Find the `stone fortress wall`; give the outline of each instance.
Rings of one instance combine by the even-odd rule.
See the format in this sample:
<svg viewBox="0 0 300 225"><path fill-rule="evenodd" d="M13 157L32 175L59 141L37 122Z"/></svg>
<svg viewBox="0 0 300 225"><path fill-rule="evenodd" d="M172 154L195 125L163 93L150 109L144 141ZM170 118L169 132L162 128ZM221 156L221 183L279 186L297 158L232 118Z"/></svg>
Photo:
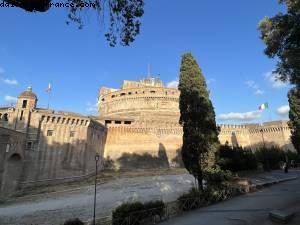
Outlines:
<svg viewBox="0 0 300 225"><path fill-rule="evenodd" d="M107 139L104 152L104 156L117 161L125 153L142 155L146 153L153 155L157 155L160 148L163 146L170 162L175 158L182 144L182 128L179 124L179 90L172 88L165 88L161 80L153 78L147 78L140 81L124 81L121 89L113 89L104 87L100 89L99 102L100 121L107 126ZM286 121L273 121L260 124L228 125L219 125L220 129L219 139L222 144L228 143L233 146L237 145L254 149L264 144L269 145L277 145L284 148L294 150L290 140L290 131Z"/></svg>
<svg viewBox="0 0 300 225"><path fill-rule="evenodd" d="M77 113L57 111L37 107L37 97L30 88L19 95L16 107L0 107L0 198L14 192L13 190L40 185L50 184L83 179L95 173L95 154L100 153L100 166L104 157L113 159L120 168L138 163L143 165L152 162L151 166L157 168L162 166L176 165L182 143L182 128L179 124L179 90L172 88L165 88L161 80L150 77L140 81L124 81L121 89L101 88L98 101L100 115L96 117L83 116ZM220 131L219 139L222 144L227 142L231 145L256 148L264 143L268 145L278 145L286 149L293 149L290 140L290 132L286 121L272 121L262 125L256 124L232 125L220 125Z"/></svg>
<svg viewBox="0 0 300 225"><path fill-rule="evenodd" d="M2 182L0 189L5 190L11 189L11 190L43 184L56 183L84 178L95 173L95 154L99 153L102 159L106 136L106 127L99 123L93 118L74 113L64 112L59 112L49 109L37 108L37 96L33 93L31 87L20 95L15 107L4 107L0 108L0 130L2 146L0 150L1 153L5 152L7 156L0 158L0 164L3 165L2 175L0 171L0 180L4 180L8 176L15 175L9 179L9 183ZM16 145L15 140L23 140L23 143L17 142L21 148L21 152L16 154L19 161L11 160L11 156L12 146ZM11 162L21 166L21 174L16 175L12 168ZM8 138L16 136L20 138Z"/></svg>

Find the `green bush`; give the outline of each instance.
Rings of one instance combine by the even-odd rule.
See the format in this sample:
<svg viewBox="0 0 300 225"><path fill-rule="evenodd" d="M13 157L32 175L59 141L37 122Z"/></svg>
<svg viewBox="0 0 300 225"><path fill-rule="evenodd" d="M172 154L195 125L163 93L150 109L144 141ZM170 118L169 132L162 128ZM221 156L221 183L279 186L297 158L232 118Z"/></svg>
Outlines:
<svg viewBox="0 0 300 225"><path fill-rule="evenodd" d="M112 224L115 225L120 225L124 224L129 225L137 225L142 224L142 221L146 219L151 219L153 215L154 216L156 215L160 217L160 218L163 216L165 205L163 201L149 201L151 202L141 203L142 202L125 203L121 205L114 210L112 214Z"/></svg>
<svg viewBox="0 0 300 225"><path fill-rule="evenodd" d="M217 153L217 165L223 170L229 170L233 172L236 172L246 170L253 170L257 169L257 162L255 156L252 152L251 150L242 148L243 147L232 147L226 144L225 145L221 145Z"/></svg>
<svg viewBox="0 0 300 225"><path fill-rule="evenodd" d="M203 203L201 197L202 197L201 193L198 189L194 188L193 188L188 192L183 194L177 199L179 208L183 211L187 211L192 210L199 208L205 204Z"/></svg>
<svg viewBox="0 0 300 225"><path fill-rule="evenodd" d="M263 147L259 149L256 150L255 154L257 161L263 165L263 169L267 171L271 170L280 169L280 162L285 161L285 153L278 147L274 146L272 147Z"/></svg>
<svg viewBox="0 0 300 225"><path fill-rule="evenodd" d="M219 185L226 181L230 180L232 177L232 175L230 171L226 171L222 170L218 167L217 168L213 168L205 169L203 172L203 176L204 180L208 183L206 184L210 186L213 185Z"/></svg>
<svg viewBox="0 0 300 225"><path fill-rule="evenodd" d="M64 225L84 225L84 223L80 220L77 218L75 219L71 219L64 222Z"/></svg>
<svg viewBox="0 0 300 225"><path fill-rule="evenodd" d="M144 206L145 210L150 210L151 212L150 214L153 216L157 215L158 216L161 218L163 216L165 205L163 201L157 200L159 201L152 201L144 203Z"/></svg>
<svg viewBox="0 0 300 225"><path fill-rule="evenodd" d="M178 198L178 200L179 208L183 211L188 211L200 208L201 207L221 201L228 199L241 193L241 192L238 188L232 187L226 184L220 184L222 185L214 186L209 186L205 189L202 191L197 190L199 189L193 188L189 191L189 192L182 195Z"/></svg>
<svg viewBox="0 0 300 225"><path fill-rule="evenodd" d="M103 166L103 170L106 171L115 171L116 169L115 163L108 155L108 157L104 159Z"/></svg>

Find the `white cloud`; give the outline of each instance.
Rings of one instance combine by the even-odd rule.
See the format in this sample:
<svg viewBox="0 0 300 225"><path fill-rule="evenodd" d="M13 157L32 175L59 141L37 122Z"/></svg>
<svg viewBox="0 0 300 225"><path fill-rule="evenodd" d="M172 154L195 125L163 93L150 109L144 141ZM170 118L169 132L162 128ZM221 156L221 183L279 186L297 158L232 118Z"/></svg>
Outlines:
<svg viewBox="0 0 300 225"><path fill-rule="evenodd" d="M218 118L218 119L222 121L231 120L246 121L250 121L259 118L261 116L261 112L259 111L249 111L251 112L237 113L232 112L225 114L220 114Z"/></svg>
<svg viewBox="0 0 300 225"><path fill-rule="evenodd" d="M265 92L260 89L258 89L253 93L256 95L263 95Z"/></svg>
<svg viewBox="0 0 300 225"><path fill-rule="evenodd" d="M18 81L14 79L10 79L0 78L0 81L5 84L10 85L17 85L18 83Z"/></svg>
<svg viewBox="0 0 300 225"><path fill-rule="evenodd" d="M248 80L250 81L246 81L246 85L252 89L253 89L254 92L252 93L255 95L263 95L265 92L264 91L260 89L259 85L254 81L252 80Z"/></svg>
<svg viewBox="0 0 300 225"><path fill-rule="evenodd" d="M178 88L179 82L178 80L174 80L169 82L168 82L166 86L168 88ZM205 82L208 84L210 84L216 82L216 79L212 78L209 79Z"/></svg>
<svg viewBox="0 0 300 225"><path fill-rule="evenodd" d="M209 79L205 82L208 84L210 84L216 82L216 79L212 78Z"/></svg>
<svg viewBox="0 0 300 225"><path fill-rule="evenodd" d="M5 101L12 102L16 102L17 101L17 97L12 96L8 95L7 94L4 98Z"/></svg>
<svg viewBox="0 0 300 225"><path fill-rule="evenodd" d="M0 74L5 72L5 71L1 66L0 69Z"/></svg>
<svg viewBox="0 0 300 225"><path fill-rule="evenodd" d="M179 81L178 80L175 80L168 82L166 86L168 87L166 88L178 88Z"/></svg>
<svg viewBox="0 0 300 225"><path fill-rule="evenodd" d="M287 86L287 83L283 82L277 78L278 76L278 74L276 73L269 72L264 75L266 80L270 83L273 88L283 88Z"/></svg>
<svg viewBox="0 0 300 225"><path fill-rule="evenodd" d="M96 103L92 103L88 102L87 104L86 111L90 113L97 113L98 111L98 102L96 99Z"/></svg>
<svg viewBox="0 0 300 225"><path fill-rule="evenodd" d="M248 81L246 81L246 86L247 84L250 88L254 89L258 89L258 85L254 82L256 81L250 80Z"/></svg>
<svg viewBox="0 0 300 225"><path fill-rule="evenodd" d="M281 116L286 116L288 114L290 109L289 105L284 105L282 106L277 109L277 114Z"/></svg>

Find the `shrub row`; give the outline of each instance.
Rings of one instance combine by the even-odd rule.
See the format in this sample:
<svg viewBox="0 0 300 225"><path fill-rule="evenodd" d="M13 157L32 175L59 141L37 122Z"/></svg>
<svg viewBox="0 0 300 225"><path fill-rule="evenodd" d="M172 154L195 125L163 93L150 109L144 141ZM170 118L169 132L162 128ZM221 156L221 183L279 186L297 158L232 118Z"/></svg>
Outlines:
<svg viewBox="0 0 300 225"><path fill-rule="evenodd" d="M284 151L279 148L280 147L263 147L255 151L255 154L257 161L258 162L262 164L264 170L268 171L271 170L280 169L280 163L285 161L286 160Z"/></svg>
<svg viewBox="0 0 300 225"><path fill-rule="evenodd" d="M229 170L235 172L246 170L253 170L257 169L257 161L254 154L253 154L251 150L245 149L241 147L233 147L233 148L227 145L221 145L217 154L217 163L220 167L221 169L225 170Z"/></svg>
<svg viewBox="0 0 300 225"><path fill-rule="evenodd" d="M162 217L164 212L165 205L163 201L149 201L151 202L141 203L142 202L125 203L121 205L114 210L112 214L112 225L120 225L124 224L129 225L138 225L143 224L143 221L150 219L154 216Z"/></svg>
<svg viewBox="0 0 300 225"><path fill-rule="evenodd" d="M192 188L189 192L182 195L178 198L178 207L183 211L188 211L192 210L212 204L218 202L226 200L231 198L234 196L241 194L242 192L241 190L235 187L230 186L226 184L223 184L219 185L215 185L209 186L200 192L198 189Z"/></svg>
<svg viewBox="0 0 300 225"><path fill-rule="evenodd" d="M229 170L235 172L246 170L253 170L257 169L259 163L261 164L264 170L271 170L280 169L281 163L286 161L287 158L290 163L291 160L298 161L300 156L297 153L289 151L286 152L276 146L268 147L262 147L255 150L254 153L249 149L245 149L241 147L232 147L225 144L220 147L216 155L216 162L219 167L223 170Z"/></svg>

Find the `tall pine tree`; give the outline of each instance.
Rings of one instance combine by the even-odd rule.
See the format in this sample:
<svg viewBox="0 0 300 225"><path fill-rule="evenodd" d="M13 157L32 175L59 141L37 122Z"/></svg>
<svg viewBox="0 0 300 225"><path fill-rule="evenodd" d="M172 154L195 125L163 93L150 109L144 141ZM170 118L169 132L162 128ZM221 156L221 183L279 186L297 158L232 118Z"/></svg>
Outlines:
<svg viewBox="0 0 300 225"><path fill-rule="evenodd" d="M199 189L203 190L203 168L209 164L208 161L211 157L212 146L215 146L218 141L218 131L215 120L215 114L213 106L209 98L209 91L208 93L206 82L201 70L191 53L187 53L182 56L180 71L179 89L180 91L180 99L179 103L180 107L180 123L183 127L182 159L186 169L198 180Z"/></svg>
<svg viewBox="0 0 300 225"><path fill-rule="evenodd" d="M300 90L299 90L295 88L289 91L288 96L289 104L290 108L289 115L290 120L289 122L289 126L291 130L291 140L294 146L298 153L299 155L300 153Z"/></svg>

